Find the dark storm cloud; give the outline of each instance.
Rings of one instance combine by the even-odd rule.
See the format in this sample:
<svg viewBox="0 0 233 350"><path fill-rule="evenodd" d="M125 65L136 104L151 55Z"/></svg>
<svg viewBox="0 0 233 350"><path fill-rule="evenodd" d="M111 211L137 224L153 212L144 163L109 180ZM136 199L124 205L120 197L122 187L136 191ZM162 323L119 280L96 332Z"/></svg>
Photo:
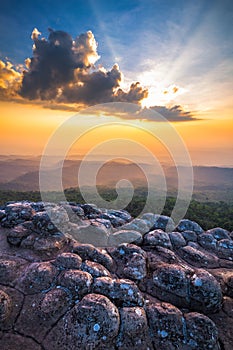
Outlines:
<svg viewBox="0 0 233 350"><path fill-rule="evenodd" d="M147 96L147 90L142 88L139 83L133 83L128 91L123 91L120 87L122 76L118 66L114 65L111 70L107 71L102 68L97 69L94 65L99 58L97 51L97 44L91 30L78 36L73 40L71 36L67 33L62 31L55 31L51 30L47 41L45 38L39 39L40 32L35 28L31 37L34 42L33 51L33 57L25 62L28 68L23 75L22 86L20 90L20 95L31 100L43 100L67 103L74 103L86 106L92 104L117 101L132 102L137 103Z"/></svg>

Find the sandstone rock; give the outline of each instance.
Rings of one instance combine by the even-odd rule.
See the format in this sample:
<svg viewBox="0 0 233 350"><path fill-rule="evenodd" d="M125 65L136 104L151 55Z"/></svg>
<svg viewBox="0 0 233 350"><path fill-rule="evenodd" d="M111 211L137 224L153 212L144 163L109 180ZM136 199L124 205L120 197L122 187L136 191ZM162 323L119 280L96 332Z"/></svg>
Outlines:
<svg viewBox="0 0 233 350"><path fill-rule="evenodd" d="M5 210L0 210L0 221L4 218L5 218L6 215Z"/></svg>
<svg viewBox="0 0 233 350"><path fill-rule="evenodd" d="M115 218L119 218L125 222L130 222L132 219L132 217L127 211L123 210L114 210L110 209L112 210L107 210L107 214L114 216Z"/></svg>
<svg viewBox="0 0 233 350"><path fill-rule="evenodd" d="M12 203L7 205L5 208L5 217L1 219L1 224L3 227L7 227L11 228L26 221L32 220L31 219L35 213L29 202L16 202L16 203Z"/></svg>
<svg viewBox="0 0 233 350"><path fill-rule="evenodd" d="M147 350L151 342L149 338L147 319L146 314L144 309L139 307L125 307L120 309L120 316L121 322L120 327L120 331L116 341L117 349L122 350L134 349Z"/></svg>
<svg viewBox="0 0 233 350"><path fill-rule="evenodd" d="M81 268L82 271L85 271L91 274L93 278L105 276L111 276L110 272L103 266L102 265L95 262L90 261L86 260L86 261L82 263Z"/></svg>
<svg viewBox="0 0 233 350"><path fill-rule="evenodd" d="M179 249L179 255L187 262L194 266L199 267L207 267L214 268L219 266L219 260L215 255L205 252L200 251L200 250L193 247L189 246L186 246Z"/></svg>
<svg viewBox="0 0 233 350"><path fill-rule="evenodd" d="M73 238L77 240L78 242L82 243L86 243L94 245L97 247L103 247L107 246L109 233L105 226L104 225L98 226L94 225L91 225L87 226L79 227L76 232L72 234Z"/></svg>
<svg viewBox="0 0 233 350"><path fill-rule="evenodd" d="M190 222L178 232L166 232L164 227L152 229L152 225L163 225L170 220L160 215L148 213L135 221L153 232L140 233L136 230L136 235L144 236L144 244L140 240L111 247L98 248L93 245L78 243L70 233L91 226L108 234L117 235L127 223L135 222L126 211L101 209L89 204L84 209L76 203L70 203L71 215L66 202L50 203L19 202L6 204L0 208L3 212L9 206L9 223L12 227L1 229L0 236L0 348L12 350L19 348L42 350L87 350L122 350L127 349L158 350L192 350L219 349L231 350L233 343L232 329L233 325L232 307L233 287L232 235L219 228L200 233L195 231L196 223ZM54 212L55 222L51 222L47 212ZM149 245L149 238L153 240L158 238L158 245ZM25 206L29 208L29 212L19 212ZM2 214L2 221L6 220L6 214ZM220 340L217 344L217 327ZM161 233L156 238L153 231ZM56 225L63 229L59 232ZM200 313L208 314L208 318ZM171 242L168 249L167 242Z"/></svg>
<svg viewBox="0 0 233 350"><path fill-rule="evenodd" d="M78 255L73 253L65 252L67 253L63 253L57 256L56 260L54 261L54 265L58 267L56 268L62 269L66 269L64 270L71 269L78 269L81 267L82 261L81 257Z"/></svg>
<svg viewBox="0 0 233 350"><path fill-rule="evenodd" d="M78 270L74 270L70 269L71 270L66 270L61 272L58 279L58 284L61 286L66 288L71 291L71 292L76 300L80 300L83 296L89 293L91 289L91 285L93 280L92 276L87 272L82 271Z"/></svg>
<svg viewBox="0 0 233 350"><path fill-rule="evenodd" d="M131 222L126 224L122 226L122 230L138 231L139 232L142 234L144 234L149 231L150 228L145 220L141 219L133 219Z"/></svg>
<svg viewBox="0 0 233 350"><path fill-rule="evenodd" d="M222 301L222 294L220 285L217 281L211 274L204 270L199 269L195 271L195 274L191 277L189 290L190 294L190 300L191 306L190 304L191 309L207 314L216 312L220 310Z"/></svg>
<svg viewBox="0 0 233 350"><path fill-rule="evenodd" d="M186 241L182 235L181 233L177 232L171 232L170 234L169 232L169 237L173 247L176 249L177 249L186 245Z"/></svg>
<svg viewBox="0 0 233 350"><path fill-rule="evenodd" d="M189 282L190 276L194 271L191 269L187 269L178 265L174 264L166 264L164 263L157 267L153 274L153 282L155 287L152 291L153 295L158 297L162 300L169 302L171 302L175 305L179 306L183 306L188 305L189 292Z"/></svg>
<svg viewBox="0 0 233 350"><path fill-rule="evenodd" d="M169 217L164 215L160 215L151 213L146 213L142 215L142 219L146 221L148 224L150 228L150 230L161 229L164 231L168 232L172 232L174 230L175 226L174 221Z"/></svg>
<svg viewBox="0 0 233 350"><path fill-rule="evenodd" d="M119 313L115 305L105 296L96 294L89 294L83 298L81 302L79 303L61 319L48 335L43 343L45 350L50 349L63 350L80 349L78 350L97 349L110 349L111 345L118 334L120 323Z"/></svg>
<svg viewBox="0 0 233 350"><path fill-rule="evenodd" d="M180 310L170 304L166 303L151 303L146 309L149 326L150 332L152 336L153 343L156 349L182 349L182 342L184 338L183 329L184 327L183 322L183 316Z"/></svg>
<svg viewBox="0 0 233 350"><path fill-rule="evenodd" d="M216 326L207 316L196 313L190 313L185 315L186 324L187 338L187 343L190 349L215 349L217 344L218 336L218 332Z"/></svg>
<svg viewBox="0 0 233 350"><path fill-rule="evenodd" d="M14 286L16 283L17 279L19 276L24 264L27 262L25 260L9 257L1 257L0 260L0 284L3 284L7 286Z"/></svg>
<svg viewBox="0 0 233 350"><path fill-rule="evenodd" d="M99 209L98 209L96 205L92 204L81 204L80 206L83 210L86 217L90 219L93 219L97 217L102 214L102 211Z"/></svg>
<svg viewBox="0 0 233 350"><path fill-rule="evenodd" d="M212 234L207 232L203 233L198 236L198 241L201 246L205 249L207 249L215 252L216 250L217 245L217 241L213 236Z"/></svg>
<svg viewBox="0 0 233 350"><path fill-rule="evenodd" d="M18 349L33 350L42 350L41 346L31 338L27 338L21 335L9 333L5 333L2 338L0 342L0 346L2 343L4 347L3 349L10 350L16 349L16 345Z"/></svg>
<svg viewBox="0 0 233 350"><path fill-rule="evenodd" d="M219 241L219 240L226 239L230 239L230 236L229 231L226 230L218 227L217 228L213 228L205 232L208 234L211 234L215 239Z"/></svg>
<svg viewBox="0 0 233 350"><path fill-rule="evenodd" d="M74 244L72 251L77 254L84 260L90 260L94 262L96 262L104 266L108 269L111 269L113 265L113 261L110 255L103 249L99 249L90 244Z"/></svg>
<svg viewBox="0 0 233 350"><path fill-rule="evenodd" d="M181 219L179 223L176 228L179 232L187 231L193 231L198 234L200 234L204 232L204 231L199 224L193 221L186 219Z"/></svg>
<svg viewBox="0 0 233 350"><path fill-rule="evenodd" d="M13 228L15 229L10 230L7 234L7 239L10 244L17 246L19 246L24 238L26 238L32 232L21 225L18 225Z"/></svg>
<svg viewBox="0 0 233 350"><path fill-rule="evenodd" d="M108 244L110 246L117 246L123 243L133 243L140 244L142 241L142 234L137 231L129 230L120 230L116 232L109 235Z"/></svg>
<svg viewBox="0 0 233 350"><path fill-rule="evenodd" d="M24 299L23 294L14 288L8 287L1 285L0 286L0 330L5 331L12 331L14 327L17 317L18 317L23 305Z"/></svg>
<svg viewBox="0 0 233 350"><path fill-rule="evenodd" d="M151 231L144 236L144 245L155 246L160 246L171 249L171 244L170 239L168 234L160 229L156 229L156 230Z"/></svg>
<svg viewBox="0 0 233 350"><path fill-rule="evenodd" d="M182 234L182 235L186 241L187 242L197 242L197 235L194 231L186 230L187 231L183 231Z"/></svg>
<svg viewBox="0 0 233 350"><path fill-rule="evenodd" d="M0 327L2 323L8 319L12 310L12 302L8 294L6 293L2 290L0 290Z"/></svg>
<svg viewBox="0 0 233 350"><path fill-rule="evenodd" d="M23 292L26 294L32 294L36 293L41 292L48 289L52 284L55 280L56 274L57 272L55 267L49 262L36 262L31 264L26 268L26 269L23 274L20 278L18 284L18 288Z"/></svg>
<svg viewBox="0 0 233 350"><path fill-rule="evenodd" d="M94 293L100 293L106 296L111 300L118 306L122 307L123 306L143 306L144 301L142 296L136 284L130 280L122 279L113 279L109 277L100 277L94 281L92 289Z"/></svg>
<svg viewBox="0 0 233 350"><path fill-rule="evenodd" d="M62 287L55 287L44 293L25 296L24 302L23 309L18 318L15 326L15 330L26 337L33 337L36 341L41 343L50 328L68 311L72 304L71 293L66 289ZM28 317L31 313L33 317Z"/></svg>
<svg viewBox="0 0 233 350"><path fill-rule="evenodd" d="M229 239L223 239L218 241L217 248L219 257L225 259L232 261L233 261L233 241Z"/></svg>
<svg viewBox="0 0 233 350"><path fill-rule="evenodd" d="M146 263L146 255L143 249L133 244L121 244L111 252L116 262L117 266L117 271L120 276L126 278L130 278L134 280L141 280L145 277L147 272Z"/></svg>

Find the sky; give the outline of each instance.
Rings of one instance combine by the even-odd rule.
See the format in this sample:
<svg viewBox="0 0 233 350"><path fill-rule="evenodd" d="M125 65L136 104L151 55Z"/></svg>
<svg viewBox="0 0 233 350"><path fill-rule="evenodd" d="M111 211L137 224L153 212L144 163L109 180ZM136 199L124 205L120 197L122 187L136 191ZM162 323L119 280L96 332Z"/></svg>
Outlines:
<svg viewBox="0 0 233 350"><path fill-rule="evenodd" d="M1 154L41 154L50 137L62 123L75 114L91 106L110 103L114 106L120 103L134 104L144 113L118 113L102 111L98 107L91 117L84 113L79 116L78 123L79 130L85 130L99 123L100 114L110 123L121 121L130 122L150 130L155 134L162 124L156 117L157 112L168 120L187 146L194 164L232 166L233 137L233 101L232 97L233 85L233 3L229 0L200 0L194 1L172 0L136 0L132 1L90 0L30 2L24 0L0 2L0 70ZM79 148L80 153L87 152L89 142L88 137ZM145 138L139 132L134 135L134 141L140 142ZM108 130L108 138L113 137L114 131ZM116 154L116 150L109 147L108 152ZM156 145L153 152L160 152ZM78 147L72 151L78 152Z"/></svg>

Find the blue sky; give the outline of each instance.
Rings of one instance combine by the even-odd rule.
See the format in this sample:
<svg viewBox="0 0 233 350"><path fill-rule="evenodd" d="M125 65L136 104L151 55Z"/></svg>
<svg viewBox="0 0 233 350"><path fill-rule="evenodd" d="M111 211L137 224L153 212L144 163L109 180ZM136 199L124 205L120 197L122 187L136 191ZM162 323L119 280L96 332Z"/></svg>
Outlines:
<svg viewBox="0 0 233 350"><path fill-rule="evenodd" d="M23 63L25 58L32 56L32 42L30 38L32 30L36 27L44 37L48 38L48 28L66 31L74 37L91 29L98 44L98 53L101 57L97 64L101 64L107 69L111 69L114 63L118 63L125 78L123 86L128 86L133 81L138 81L149 90L148 105L184 104L190 109L203 110L220 108L220 104L215 101L219 98L225 105L230 105L233 70L232 56L233 52L232 36L233 32L233 3L229 0L200 0L194 1L176 0L139 0L131 1L95 0L81 1L77 0L65 1L11 1L1 2L0 9L0 59L9 61L15 64ZM178 92L173 96L172 89L178 87ZM212 103L208 104L211 96Z"/></svg>

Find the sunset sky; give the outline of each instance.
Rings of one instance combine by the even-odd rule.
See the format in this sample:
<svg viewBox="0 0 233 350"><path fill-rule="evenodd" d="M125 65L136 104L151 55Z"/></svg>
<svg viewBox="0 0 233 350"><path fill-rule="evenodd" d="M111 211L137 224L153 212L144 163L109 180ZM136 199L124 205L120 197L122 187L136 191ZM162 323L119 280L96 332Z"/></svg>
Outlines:
<svg viewBox="0 0 233 350"><path fill-rule="evenodd" d="M233 166L233 25L233 2L229 0L199 0L195 1L179 0L153 0L115 1L111 0L31 1L8 1L0 3L0 70L1 154L40 155L52 134L58 126L76 113L90 106L112 102L135 103L146 113L135 115L102 111L83 113L78 118L79 132L99 123L100 117L108 122L132 122L153 132L164 124L154 118L152 111L158 112L169 121L184 141L189 151L194 164L210 165ZM90 146L90 137L98 138L90 134L73 152L83 154ZM136 131L132 137L138 143L145 141L145 136ZM108 139L118 137L114 130L108 129ZM126 128L121 136L127 138ZM109 152L115 154L116 150L110 148ZM104 129L99 134L104 134Z"/></svg>

